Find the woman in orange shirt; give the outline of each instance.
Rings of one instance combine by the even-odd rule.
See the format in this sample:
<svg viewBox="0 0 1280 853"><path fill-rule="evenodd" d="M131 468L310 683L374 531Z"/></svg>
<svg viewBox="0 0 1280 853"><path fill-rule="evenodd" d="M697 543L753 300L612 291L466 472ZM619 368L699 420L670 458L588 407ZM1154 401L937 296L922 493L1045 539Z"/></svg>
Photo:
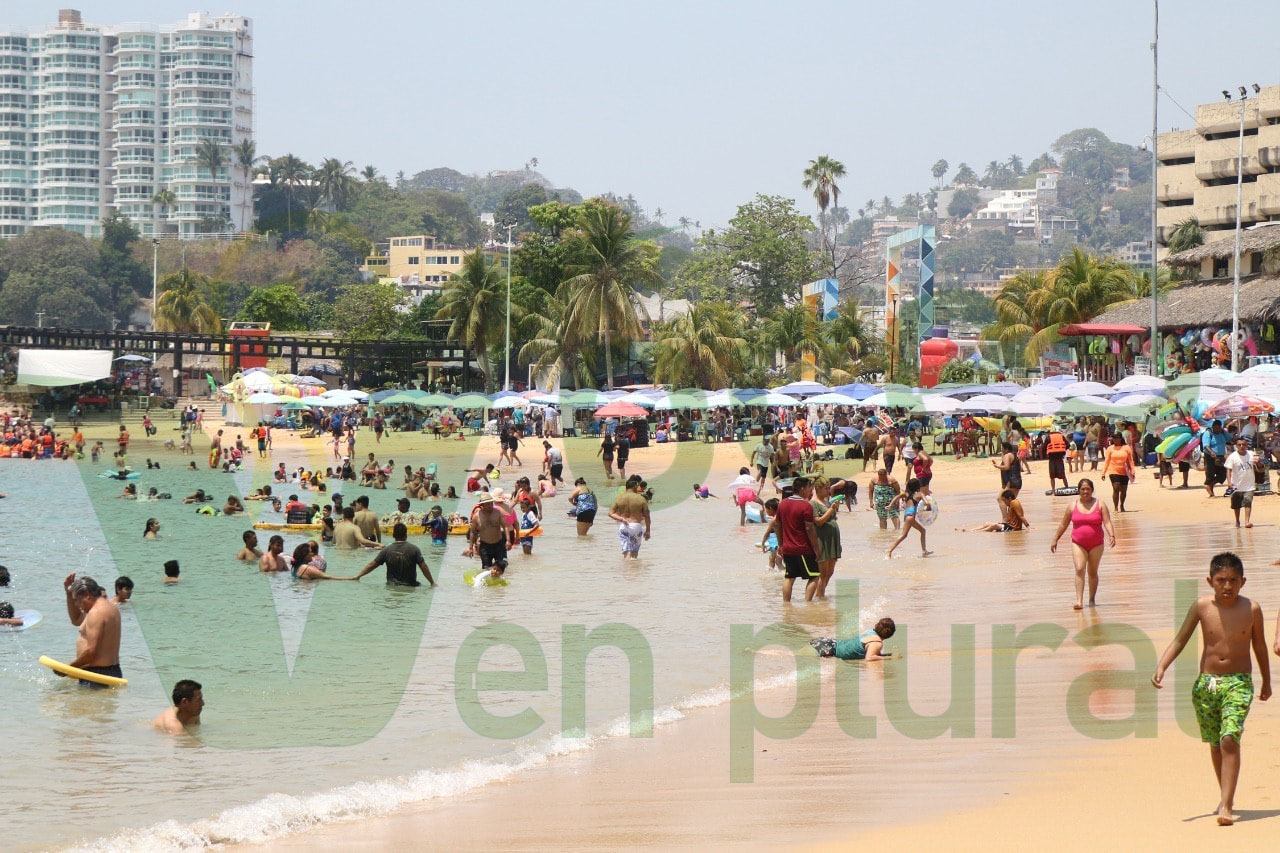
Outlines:
<svg viewBox="0 0 1280 853"><path fill-rule="evenodd" d="M1113 493L1113 507L1120 512L1124 512L1128 485L1136 478L1133 451L1127 446L1123 432L1118 432L1112 435L1112 443L1106 450L1104 456L1104 472L1111 482Z"/></svg>

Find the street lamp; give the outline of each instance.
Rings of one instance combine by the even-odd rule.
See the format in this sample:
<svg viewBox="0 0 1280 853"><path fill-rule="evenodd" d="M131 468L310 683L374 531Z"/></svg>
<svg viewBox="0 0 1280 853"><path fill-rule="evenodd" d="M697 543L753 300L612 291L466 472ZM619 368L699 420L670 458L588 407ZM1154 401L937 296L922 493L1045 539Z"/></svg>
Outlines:
<svg viewBox="0 0 1280 853"><path fill-rule="evenodd" d="M1162 342L1159 334L1158 321L1158 301L1157 228L1157 192L1156 177L1158 165L1157 153L1158 111L1158 51L1159 9L1158 0L1154 0L1154 20L1153 41L1151 45L1153 57L1153 105L1151 143L1152 147L1151 176L1152 189L1151 202L1151 318L1150 358L1153 376L1161 376Z"/></svg>
<svg viewBox="0 0 1280 853"><path fill-rule="evenodd" d="M511 344L510 340L511 332L511 263L512 233L515 223L511 223L506 226L508 233L507 247L506 282L506 324L504 358L504 391L510 391L510 352Z"/></svg>
<svg viewBox="0 0 1280 853"><path fill-rule="evenodd" d="M157 291L158 275L158 247L160 242L158 238L153 237L152 241L153 245L153 284L152 301L150 315L150 324L152 333L156 332ZM153 352L152 363L154 368L156 363L157 355L156 345L153 338Z"/></svg>
<svg viewBox="0 0 1280 853"><path fill-rule="evenodd" d="M1236 220L1234 248L1233 273L1232 330L1231 337L1231 372L1239 372L1239 316L1242 208L1245 104L1249 94L1244 86L1238 86L1240 108L1237 165L1237 187ZM1229 102L1232 96L1228 90L1223 90L1224 98ZM1252 87L1255 94L1260 92L1259 84L1253 83Z"/></svg>

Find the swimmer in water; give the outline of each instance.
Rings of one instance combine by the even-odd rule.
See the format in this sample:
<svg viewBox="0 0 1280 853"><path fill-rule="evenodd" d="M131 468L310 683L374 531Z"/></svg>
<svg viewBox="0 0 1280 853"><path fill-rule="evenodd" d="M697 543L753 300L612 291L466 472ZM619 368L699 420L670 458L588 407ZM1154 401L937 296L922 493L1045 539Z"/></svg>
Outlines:
<svg viewBox="0 0 1280 853"><path fill-rule="evenodd" d="M164 565L165 578L161 581L165 584L174 584L179 583L180 566L177 560L169 560Z"/></svg>
<svg viewBox="0 0 1280 853"><path fill-rule="evenodd" d="M15 610L12 604L7 601L0 601L0 626L21 627L25 624L24 620L15 616Z"/></svg>
<svg viewBox="0 0 1280 853"><path fill-rule="evenodd" d="M117 594L110 600L118 606L129 601L132 595L134 587L134 583L128 576L122 576L116 579L114 587Z"/></svg>
<svg viewBox="0 0 1280 853"><path fill-rule="evenodd" d="M153 726L168 734L183 734L187 726L199 724L204 704L201 685L195 681L183 679L175 684L171 697L174 705L162 712L153 722Z"/></svg>
<svg viewBox="0 0 1280 853"><path fill-rule="evenodd" d="M254 562L261 558L263 553L258 546L258 538L255 530L246 530L242 535L244 546L236 555L236 561Z"/></svg>
<svg viewBox="0 0 1280 853"><path fill-rule="evenodd" d="M267 552L263 554L258 563L260 572L277 572L288 571L288 566L282 554L284 547L283 537L279 535L274 535L269 540Z"/></svg>
<svg viewBox="0 0 1280 853"><path fill-rule="evenodd" d="M609 517L618 523L618 533L623 557L627 559L637 559L642 542L651 539L651 516L648 502L643 493L644 481L637 475L632 475L627 481L625 489L617 498L610 509Z"/></svg>

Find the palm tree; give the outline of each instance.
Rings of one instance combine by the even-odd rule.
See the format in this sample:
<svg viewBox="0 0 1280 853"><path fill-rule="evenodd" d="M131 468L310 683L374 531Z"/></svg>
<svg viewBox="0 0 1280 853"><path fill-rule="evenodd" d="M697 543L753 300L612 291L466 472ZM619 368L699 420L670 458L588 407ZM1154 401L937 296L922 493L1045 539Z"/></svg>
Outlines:
<svg viewBox="0 0 1280 853"><path fill-rule="evenodd" d="M320 192L322 198L328 201L336 210L345 205L349 198L355 172L351 161L341 161L336 158L326 158L316 170L313 179Z"/></svg>
<svg viewBox="0 0 1280 853"><path fill-rule="evenodd" d="M376 167L372 165L367 165L361 170L360 174L366 183L371 182L378 178L379 175Z"/></svg>
<svg viewBox="0 0 1280 853"><path fill-rule="evenodd" d="M252 206L253 199L252 171L254 166L261 159L256 154L256 146L253 140L247 138L232 146L232 155L235 160L235 165L243 171L246 189L245 200L241 206L246 208ZM242 215L241 232L246 230L244 213Z"/></svg>
<svg viewBox="0 0 1280 853"><path fill-rule="evenodd" d="M198 168L203 168L209 172L209 178L211 182L217 182L219 173L228 162L227 150L218 140L205 138L200 140L197 146L195 155Z"/></svg>
<svg viewBox="0 0 1280 853"><path fill-rule="evenodd" d="M746 345L739 319L741 313L725 302L692 303L688 312L661 327L655 337L654 380L678 387L718 388L730 385L730 377L737 374L743 365Z"/></svg>
<svg viewBox="0 0 1280 853"><path fill-rule="evenodd" d="M681 229L687 232L692 223L692 220L686 216L682 216L678 218L678 223Z"/></svg>
<svg viewBox="0 0 1280 853"><path fill-rule="evenodd" d="M490 347L502 339L505 323L506 298L505 279L497 264L489 264L483 252L479 249L464 256L461 269L450 277L444 286L441 305L436 318L452 321L447 333L448 340L459 342L476 352L478 361L486 364L486 391L493 391L494 374L489 357ZM513 318L518 310L518 306L512 305Z"/></svg>
<svg viewBox="0 0 1280 853"><path fill-rule="evenodd" d="M567 312L565 304L549 293L544 298L544 307L541 313L532 313L525 315L518 330L524 342L518 353L518 362L525 365L533 364L536 372L554 386L562 383L564 376L572 379L574 387L595 387L595 349L589 346L566 346L565 319Z"/></svg>
<svg viewBox="0 0 1280 853"><path fill-rule="evenodd" d="M307 180L310 169L304 161L290 153L271 162L271 179L272 183L282 187L286 200L287 222L287 231L292 232L292 209L295 189L298 185Z"/></svg>
<svg viewBox="0 0 1280 853"><path fill-rule="evenodd" d="M978 182L978 176L968 164L961 162L953 178L953 184L957 186L964 185L971 186Z"/></svg>
<svg viewBox="0 0 1280 853"><path fill-rule="evenodd" d="M804 170L802 185L804 189L812 191L819 210L819 219L824 251L827 244L826 225L826 213L829 206L833 205L838 206L839 187L836 181L846 175L845 165L825 155L820 155L817 159L809 161L809 166Z"/></svg>
<svg viewBox="0 0 1280 853"><path fill-rule="evenodd" d="M652 256L635 237L629 216L613 204L597 204L586 208L575 242L579 262L568 267L569 277L563 281L557 295L568 307L565 319L566 344L572 344L592 338L599 340L605 350L606 386L612 390L612 338L615 333L623 340L638 340L643 334L639 316L645 311L638 301L637 285L660 285L662 281Z"/></svg>
<svg viewBox="0 0 1280 853"><path fill-rule="evenodd" d="M162 213L166 213L176 202L176 195L169 187L162 187L153 195L151 202L162 207Z"/></svg>
<svg viewBox="0 0 1280 853"><path fill-rule="evenodd" d="M159 295L155 309L155 328L160 331L181 332L198 334L217 333L221 327L216 312L209 306L205 296L210 285L209 280L204 276L184 268L179 272L171 274L159 282Z"/></svg>
<svg viewBox="0 0 1280 853"><path fill-rule="evenodd" d="M940 188L943 186L943 178L948 170L950 164L944 159L939 159L932 165L931 172L937 183L937 187Z"/></svg>
<svg viewBox="0 0 1280 853"><path fill-rule="evenodd" d="M993 186L1003 178L1005 171L1005 167L996 160L992 160L988 164L984 173L983 178L989 186Z"/></svg>
<svg viewBox="0 0 1280 853"><path fill-rule="evenodd" d="M892 213L894 206L892 199L887 195L882 198L879 204L882 213Z"/></svg>
<svg viewBox="0 0 1280 853"><path fill-rule="evenodd" d="M875 340L873 332L866 323L856 300L850 299L840 305L837 316L825 324L825 334L828 340L845 352L849 358L856 359L871 351Z"/></svg>
<svg viewBox="0 0 1280 853"><path fill-rule="evenodd" d="M1023 176L1023 162L1021 156L1012 153L1006 162L1007 169L1015 178Z"/></svg>
<svg viewBox="0 0 1280 853"><path fill-rule="evenodd" d="M1205 241L1203 229L1196 216L1191 216L1175 225L1170 232L1166 242L1167 249L1171 253L1175 253L1203 245Z"/></svg>
<svg viewBox="0 0 1280 853"><path fill-rule="evenodd" d="M819 357L825 344L820 323L813 311L801 302L791 307L778 310L764 325L764 339L782 355L784 369L807 356Z"/></svg>
<svg viewBox="0 0 1280 853"><path fill-rule="evenodd" d="M664 212L661 207L656 207L654 213L655 220L660 226L664 215Z"/></svg>

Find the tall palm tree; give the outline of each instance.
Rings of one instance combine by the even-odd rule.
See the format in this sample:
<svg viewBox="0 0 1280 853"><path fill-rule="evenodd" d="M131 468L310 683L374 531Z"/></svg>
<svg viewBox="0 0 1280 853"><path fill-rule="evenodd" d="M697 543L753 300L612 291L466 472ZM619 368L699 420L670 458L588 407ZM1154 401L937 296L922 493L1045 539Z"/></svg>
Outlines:
<svg viewBox="0 0 1280 853"><path fill-rule="evenodd" d="M978 180L978 176L968 164L961 162L953 178L953 184L958 186L963 185L974 185Z"/></svg>
<svg viewBox="0 0 1280 853"><path fill-rule="evenodd" d="M321 194L336 210L344 206L349 198L355 172L351 161L341 161L336 158L327 158L320 165L314 174L313 179Z"/></svg>
<svg viewBox="0 0 1280 853"><path fill-rule="evenodd" d="M739 319L742 313L725 303L692 303L688 312L663 325L657 332L653 375L656 382L668 383L676 387L719 388L730 384L730 377L738 373L743 366L746 344Z"/></svg>
<svg viewBox="0 0 1280 853"><path fill-rule="evenodd" d="M246 138L232 146L232 155L235 161L235 165L242 170L246 187L245 200L242 204L242 208L252 207L253 198L252 169L261 159L256 153L256 146L253 140ZM246 230L245 216L242 212L241 232Z"/></svg>
<svg viewBox="0 0 1280 853"><path fill-rule="evenodd" d="M949 168L949 163L944 159L939 159L933 165L931 169L931 173L935 179L936 185L939 189L943 186L943 179Z"/></svg>
<svg viewBox="0 0 1280 853"><path fill-rule="evenodd" d="M171 274L159 282L159 294L155 310L155 326L157 330L201 334L219 332L220 322L216 313L207 302L206 297L210 283L206 277L184 268L179 272Z"/></svg>
<svg viewBox="0 0 1280 853"><path fill-rule="evenodd" d="M645 312L639 302L636 287L640 285L660 286L662 280L651 255L634 236L630 217L614 204L593 204L584 211L581 228L574 241L578 262L568 267L569 277L562 282L557 295L569 307L565 320L566 343L575 343L594 337L604 346L607 388L612 389L612 339L616 333L622 340L633 341L643 336L640 315Z"/></svg>
<svg viewBox="0 0 1280 853"><path fill-rule="evenodd" d="M209 172L209 181L216 182L221 171L228 162L227 149L219 140L205 138L200 140L197 146L195 155L198 168L202 168Z"/></svg>
<svg viewBox="0 0 1280 853"><path fill-rule="evenodd" d="M813 311L801 302L789 308L779 309L764 325L764 338L774 350L782 354L784 369L810 355L816 359L821 353L824 345L823 331Z"/></svg>
<svg viewBox="0 0 1280 853"><path fill-rule="evenodd" d="M829 206L838 206L839 187L836 181L846 175L845 165L825 155L821 155L817 158L809 161L809 166L804 170L802 185L804 189L812 191L819 210L819 217L824 251L827 244L826 227L826 213Z"/></svg>
<svg viewBox="0 0 1280 853"><path fill-rule="evenodd" d="M494 373L489 356L491 347L502 340L505 326L505 279L497 264L490 265L480 249L463 256L461 269L450 277L444 286L441 305L436 318L452 321L447 332L447 339L461 343L476 352L478 361L486 364L486 391L493 391ZM518 306L512 304L513 317L518 313Z"/></svg>
<svg viewBox="0 0 1280 853"><path fill-rule="evenodd" d="M1203 229L1196 216L1191 216L1175 225L1170 232L1166 245L1170 253L1175 253L1203 245L1205 241Z"/></svg>
<svg viewBox="0 0 1280 853"><path fill-rule="evenodd" d="M359 172L366 183L371 182L378 178L379 174L377 168L372 165L367 165Z"/></svg>
<svg viewBox="0 0 1280 853"><path fill-rule="evenodd" d="M847 354L849 358L856 359L871 351L874 347L875 335L864 319L856 299L849 299L840 305L837 317L825 323L825 334L829 341Z"/></svg>
<svg viewBox="0 0 1280 853"><path fill-rule="evenodd" d="M304 161L290 153L271 162L271 176L272 183L282 187L286 200L287 222L287 230L292 232L292 210L294 194L298 185L306 181L311 170Z"/></svg>
<svg viewBox="0 0 1280 853"><path fill-rule="evenodd" d="M1023 173L1023 162L1021 156L1012 153L1006 162L1006 167L1013 177L1021 177Z"/></svg>
<svg viewBox="0 0 1280 853"><path fill-rule="evenodd" d="M995 160L991 160L988 164L984 173L983 178L989 186L993 186L1001 181L1005 173L1005 169L1004 165Z"/></svg>

